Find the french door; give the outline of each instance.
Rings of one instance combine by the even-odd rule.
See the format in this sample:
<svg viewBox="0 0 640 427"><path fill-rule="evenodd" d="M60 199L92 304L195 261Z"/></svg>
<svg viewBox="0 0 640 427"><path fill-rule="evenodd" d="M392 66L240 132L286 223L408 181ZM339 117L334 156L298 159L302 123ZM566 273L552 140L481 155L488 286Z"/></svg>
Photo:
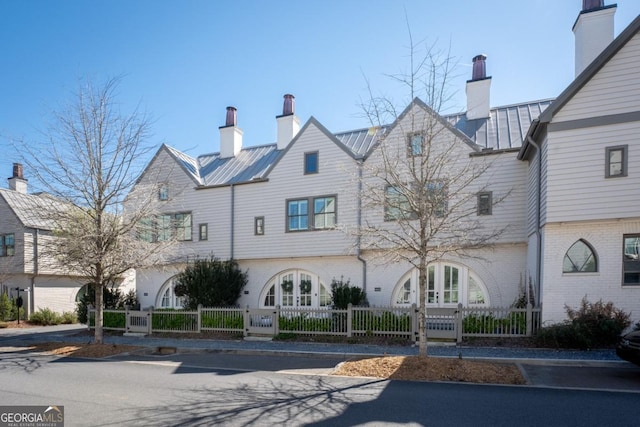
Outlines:
<svg viewBox="0 0 640 427"><path fill-rule="evenodd" d="M460 268L452 265L441 263L428 265L427 274L427 293L426 298L428 307L452 307L457 305L460 301L460 294L462 279L462 272Z"/></svg>

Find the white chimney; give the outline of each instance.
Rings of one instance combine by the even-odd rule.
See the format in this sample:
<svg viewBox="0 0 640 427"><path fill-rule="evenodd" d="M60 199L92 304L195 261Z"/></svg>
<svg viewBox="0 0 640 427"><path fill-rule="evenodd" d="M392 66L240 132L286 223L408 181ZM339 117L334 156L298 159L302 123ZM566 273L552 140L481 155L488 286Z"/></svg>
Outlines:
<svg viewBox="0 0 640 427"><path fill-rule="evenodd" d="M279 116L276 116L277 124L277 149L281 150L287 147L290 142L297 134L300 128L300 122L298 118L295 114L295 97L290 94L285 94L284 97L283 114Z"/></svg>
<svg viewBox="0 0 640 427"><path fill-rule="evenodd" d="M486 77L486 56L481 54L474 57L473 60L472 79L467 81L466 89L467 101L467 107L466 116L468 120L472 120L486 118L490 118L490 95L491 77Z"/></svg>
<svg viewBox="0 0 640 427"><path fill-rule="evenodd" d="M617 5L604 6L604 0L583 0L583 7L572 29L575 36L575 76L577 76L614 40L614 16Z"/></svg>
<svg viewBox="0 0 640 427"><path fill-rule="evenodd" d="M24 179L23 172L23 165L19 163L13 163L13 176L8 179L9 188L14 191L24 194L27 194L27 184L28 180Z"/></svg>
<svg viewBox="0 0 640 427"><path fill-rule="evenodd" d="M237 108L230 106L227 109L225 126L219 127L220 133L220 158L229 158L234 157L242 150L242 137L243 133L242 130L237 127Z"/></svg>

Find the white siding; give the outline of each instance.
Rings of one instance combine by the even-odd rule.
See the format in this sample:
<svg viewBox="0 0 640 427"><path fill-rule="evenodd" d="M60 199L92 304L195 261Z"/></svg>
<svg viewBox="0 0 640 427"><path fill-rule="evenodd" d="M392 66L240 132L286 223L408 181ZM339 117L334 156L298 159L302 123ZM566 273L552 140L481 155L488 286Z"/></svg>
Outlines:
<svg viewBox="0 0 640 427"><path fill-rule="evenodd" d="M543 276L544 289L543 294L543 314L545 322L552 323L566 320L565 305L574 308L578 306L585 295L590 302L596 302L601 299L605 302L611 301L618 308L631 313L635 323L640 320L640 286L622 286L622 262L623 234L632 233L640 233L640 221L602 221L549 224L545 227L544 251L545 265ZM565 254L569 247L579 239L584 239L595 249L598 259L598 273L562 273L562 266Z"/></svg>
<svg viewBox="0 0 640 427"><path fill-rule="evenodd" d="M636 143L640 132L640 121L621 124L587 128L583 129L549 133L549 142L547 212L547 222L639 217L637 202L640 197L640 146ZM628 177L605 179L605 147L628 144Z"/></svg>
<svg viewBox="0 0 640 427"><path fill-rule="evenodd" d="M76 308L76 298L78 291L82 288L82 283L69 278L50 276L37 276L34 283L32 296L33 298L34 311L47 308L58 313L69 312L74 312Z"/></svg>
<svg viewBox="0 0 640 427"><path fill-rule="evenodd" d="M336 195L337 199L337 220L339 225L356 224L356 215L357 185L355 181L356 162L321 131L311 123L288 150L270 174L268 182L236 186L235 207L235 259L242 259L344 255L352 252L353 240L339 229L329 230L286 232L286 200L291 199ZM304 175L304 152L319 151L319 173ZM254 219L262 215L265 219L265 234L261 236L254 235ZM311 215L313 208L310 203L309 209Z"/></svg>
<svg viewBox="0 0 640 427"><path fill-rule="evenodd" d="M640 90L640 73L638 73L638 64L640 60L640 35L636 34L564 107L554 116L553 123L557 122L637 111L639 110Z"/></svg>

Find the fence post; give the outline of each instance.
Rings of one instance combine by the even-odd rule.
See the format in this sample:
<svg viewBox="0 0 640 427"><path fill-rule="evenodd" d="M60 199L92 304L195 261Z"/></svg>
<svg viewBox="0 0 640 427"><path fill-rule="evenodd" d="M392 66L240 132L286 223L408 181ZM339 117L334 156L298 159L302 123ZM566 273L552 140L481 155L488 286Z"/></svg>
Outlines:
<svg viewBox="0 0 640 427"><path fill-rule="evenodd" d="M152 333L152 316L153 308L151 307L149 307L147 314L147 319L148 335L151 335Z"/></svg>
<svg viewBox="0 0 640 427"><path fill-rule="evenodd" d="M411 339L415 342L419 341L418 340L418 311L416 303L413 303L411 306L410 316L411 326L411 334L412 332Z"/></svg>
<svg viewBox="0 0 640 427"><path fill-rule="evenodd" d="M243 336L246 337L248 336L248 333L250 325L250 318L249 305L247 305L245 309L243 318L244 322L244 327Z"/></svg>
<svg viewBox="0 0 640 427"><path fill-rule="evenodd" d="M347 307L347 337L352 337L353 331L352 322L353 324L353 307L351 303L349 303Z"/></svg>
<svg viewBox="0 0 640 427"><path fill-rule="evenodd" d="M274 313L273 326L274 324L274 332L275 336L279 335L279 327L280 309L280 305L276 305L276 307Z"/></svg>
<svg viewBox="0 0 640 427"><path fill-rule="evenodd" d="M130 330L130 319L129 306L127 305L125 305L125 331L127 334Z"/></svg>
<svg viewBox="0 0 640 427"><path fill-rule="evenodd" d="M201 333L202 321L202 308L203 308L202 304L198 304L197 309L197 332L200 333Z"/></svg>
<svg viewBox="0 0 640 427"><path fill-rule="evenodd" d="M463 307L461 303L458 303L458 307L456 313L455 312L456 320L456 342L459 343L462 341L463 327Z"/></svg>
<svg viewBox="0 0 640 427"><path fill-rule="evenodd" d="M533 317L533 313L532 308L533 308L530 302L527 303L526 312L526 336L530 337L532 335Z"/></svg>

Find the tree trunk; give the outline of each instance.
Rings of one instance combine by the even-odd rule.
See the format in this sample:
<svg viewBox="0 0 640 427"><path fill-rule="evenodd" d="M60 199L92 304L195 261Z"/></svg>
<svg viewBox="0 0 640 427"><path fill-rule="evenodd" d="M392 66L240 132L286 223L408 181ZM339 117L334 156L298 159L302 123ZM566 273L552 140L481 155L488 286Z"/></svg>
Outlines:
<svg viewBox="0 0 640 427"><path fill-rule="evenodd" d="M103 342L103 290L101 285L97 283L93 284L95 292L95 307L96 311L95 318L95 325L94 344L102 344Z"/></svg>
<svg viewBox="0 0 640 427"><path fill-rule="evenodd" d="M420 261L419 268L419 284L418 288L419 296L419 302L418 319L419 325L418 329L419 333L419 356L427 356L427 347L426 324L426 299L427 265L424 259Z"/></svg>

